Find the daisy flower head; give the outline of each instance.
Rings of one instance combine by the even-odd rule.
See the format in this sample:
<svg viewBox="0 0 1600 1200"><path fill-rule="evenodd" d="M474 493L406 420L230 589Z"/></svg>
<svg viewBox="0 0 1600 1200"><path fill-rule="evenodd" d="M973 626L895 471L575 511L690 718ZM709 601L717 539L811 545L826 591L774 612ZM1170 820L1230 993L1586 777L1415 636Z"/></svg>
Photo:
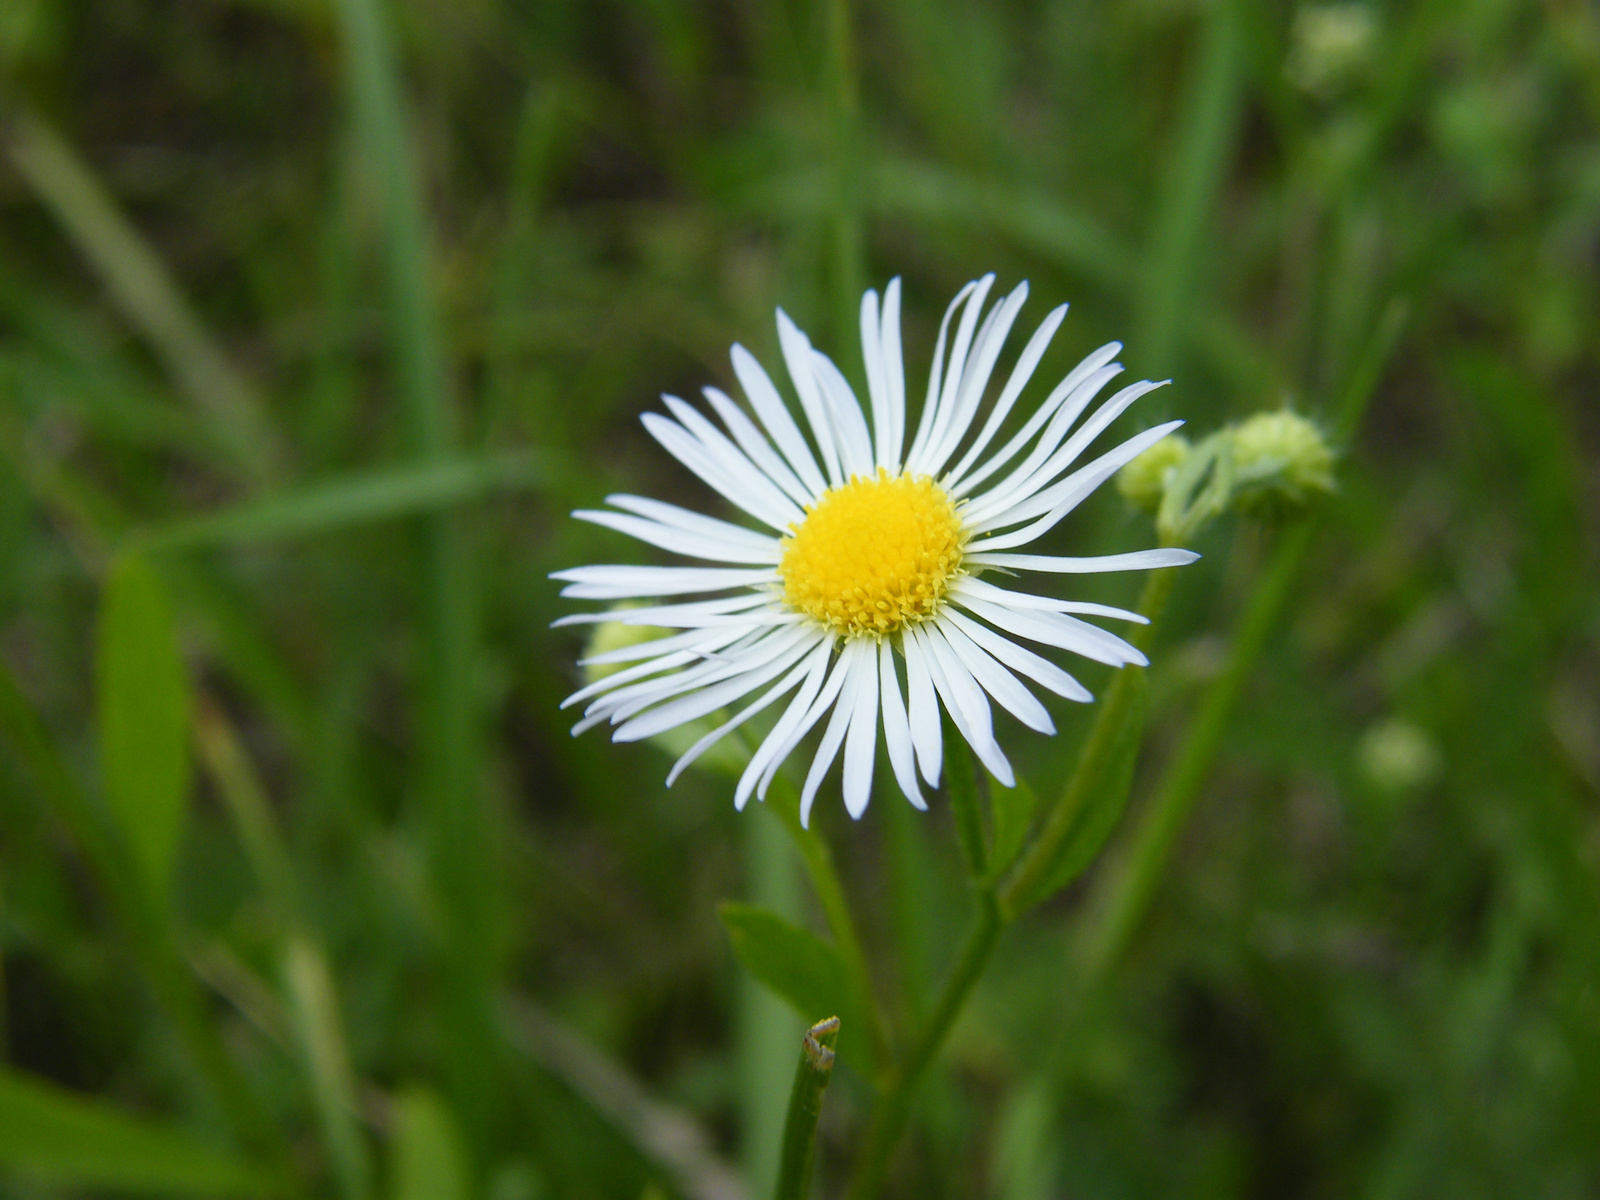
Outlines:
<svg viewBox="0 0 1600 1200"><path fill-rule="evenodd" d="M926 808L919 780L937 788L943 763L941 708L993 777L1009 788L1016 779L993 733L991 700L1040 733L1054 733L1051 717L1023 678L1069 700L1093 699L1079 681L1023 641L1119 667L1147 662L1141 651L1083 616L1143 621L1135 612L1003 587L981 577L987 572L1069 574L1148 569L1190 563L1193 552L1165 547L1091 558L1016 553L1048 532L1116 471L1183 423L1170 420L1079 463L1104 428L1158 384L1141 381L1093 403L1121 370L1115 341L1089 354L1003 441L999 436L1067 310L1051 311L1027 343L991 405L984 402L1004 343L1028 295L1026 282L985 310L993 274L962 287L942 319L917 428L908 428L898 280L863 297L860 326L869 402L864 407L839 369L778 309L779 341L798 412L750 352L733 345L732 366L750 408L710 386L703 393L718 422L678 397L663 396L668 413L646 413L641 420L660 445L760 528L630 494L607 497L610 509L572 514L708 566L583 566L554 574L570 598L645 606L563 617L557 625L616 621L670 632L589 655L586 664L617 668L567 698L565 707L588 702L574 735L609 721L615 742L644 740L727 709L731 713L678 758L667 784L716 742L769 708L778 712L736 784L735 806L765 795L774 775L816 725L824 726L801 792L801 821L842 748L844 805L858 818L869 801L880 732L895 779L913 806Z"/></svg>

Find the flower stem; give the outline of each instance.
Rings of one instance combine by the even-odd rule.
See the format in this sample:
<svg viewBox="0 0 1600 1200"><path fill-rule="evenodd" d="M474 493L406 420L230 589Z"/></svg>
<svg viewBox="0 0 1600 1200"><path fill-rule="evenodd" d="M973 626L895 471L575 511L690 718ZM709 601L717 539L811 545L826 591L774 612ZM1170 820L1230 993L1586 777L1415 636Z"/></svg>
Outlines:
<svg viewBox="0 0 1600 1200"><path fill-rule="evenodd" d="M847 1196L851 1200L875 1200L879 1196L891 1156L905 1128L918 1085L944 1041L990 957L1006 921L992 888L982 887L977 891L978 911L956 963L947 978L936 1001L912 1039L903 1058L886 1077L875 1105Z"/></svg>
<svg viewBox="0 0 1600 1200"><path fill-rule="evenodd" d="M836 1015L813 1025L805 1036L792 1090L785 1124L775 1200L808 1200L813 1171L815 1138L823 1095L829 1083L835 1058L834 1048L841 1022Z"/></svg>
<svg viewBox="0 0 1600 1200"><path fill-rule="evenodd" d="M850 977L850 984L867 1025L866 1034L875 1065L881 1075L889 1070L892 1060L887 1037L875 1000L865 953L828 845L815 832L800 826L798 798L792 785L781 774L773 780L766 803L784 824L799 851L826 919L837 950Z"/></svg>
<svg viewBox="0 0 1600 1200"><path fill-rule="evenodd" d="M1041 891L1054 868L1090 791L1099 782L1135 696L1135 674L1145 668L1128 666L1116 674L1071 777L1047 815L1038 836L998 893L1000 909L1008 921L1039 900ZM1142 649L1168 601L1176 576L1176 568L1165 568L1149 573L1137 610L1151 621L1133 632L1133 642Z"/></svg>

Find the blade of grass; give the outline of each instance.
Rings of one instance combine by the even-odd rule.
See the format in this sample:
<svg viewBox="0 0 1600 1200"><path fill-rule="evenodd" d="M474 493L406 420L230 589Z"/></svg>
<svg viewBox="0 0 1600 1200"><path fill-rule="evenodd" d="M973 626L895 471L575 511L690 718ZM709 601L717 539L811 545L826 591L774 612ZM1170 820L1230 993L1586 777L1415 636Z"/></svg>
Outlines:
<svg viewBox="0 0 1600 1200"><path fill-rule="evenodd" d="M182 519L132 534L139 545L152 550L194 549L320 535L367 523L431 513L468 503L501 489L536 489L545 485L549 473L540 458L522 453L486 458L453 457L445 460L348 474L333 481L264 496L220 511Z"/></svg>
<svg viewBox="0 0 1600 1200"><path fill-rule="evenodd" d="M778 1179L774 1192L775 1200L809 1200L815 1156L815 1138L823 1097L830 1080L835 1058L834 1047L840 1028L840 1019L836 1016L817 1022L805 1034L792 1088L785 1124Z"/></svg>
<svg viewBox="0 0 1600 1200"><path fill-rule="evenodd" d="M347 1200L370 1200L374 1190L370 1150L359 1124L356 1092L333 983L325 958L308 940L292 936L284 954L284 982L289 996L292 1023L308 1075L313 1081L313 1099L325 1143L331 1155L340 1195Z"/></svg>
<svg viewBox="0 0 1600 1200"><path fill-rule="evenodd" d="M12 119L7 138L11 158L24 179L59 222L103 280L125 318L147 338L199 415L208 423L213 440L228 453L234 467L249 481L262 483L276 476L286 454L261 400L212 341L155 252L121 212L105 188L62 137L34 113L24 110Z"/></svg>
<svg viewBox="0 0 1600 1200"><path fill-rule="evenodd" d="M477 617L469 554L470 528L447 513L423 517L421 569L426 662L419 724L424 733L425 802L433 866L449 923L445 944L455 1105L470 1136L484 1136L494 1077L489 987L493 951L489 912L493 856L478 776L475 650ZM379 0L339 0L338 8L355 123L375 175L383 219L383 253L389 293L389 329L395 377L415 458L422 464L448 459L455 442L444 349L429 274L429 240L417 171L406 136L399 68Z"/></svg>
<svg viewBox="0 0 1600 1200"><path fill-rule="evenodd" d="M1184 122L1176 138L1172 172L1155 218L1140 300L1139 353L1153 379L1170 374L1188 317L1205 248L1216 243L1206 234L1237 138L1243 109L1242 85L1244 46L1240 0L1220 0L1209 6L1199 59L1179 110Z"/></svg>

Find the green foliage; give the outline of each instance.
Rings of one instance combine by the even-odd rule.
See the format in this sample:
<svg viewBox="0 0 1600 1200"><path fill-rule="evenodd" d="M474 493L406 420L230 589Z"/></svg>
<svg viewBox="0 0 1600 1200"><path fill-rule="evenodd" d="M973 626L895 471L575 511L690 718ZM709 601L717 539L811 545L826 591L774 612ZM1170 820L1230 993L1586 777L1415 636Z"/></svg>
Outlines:
<svg viewBox="0 0 1600 1200"><path fill-rule="evenodd" d="M635 1200L652 1178L698 1200L724 1187L789 1080L793 1046L761 1054L714 904L781 892L729 798L734 739L665 789L663 748L568 737L581 643L549 572L641 553L619 535L565 518L619 490L728 514L638 426L659 391L735 390L727 347L738 340L776 371L775 304L854 374L849 290L902 274L913 409L949 295L986 269L1033 288L1021 325L1073 303L1014 420L1084 353L1115 338L1130 379L1173 377L1102 436L1182 416L1195 450L1214 432L1287 407L1330 435L1338 486L1299 527L1222 512L1201 533L1153 641L1138 771L1079 811L1055 880L1078 880L1010 926L919 1091L884 1196L1558 1197L1600 1190L1600 904L1593 848L1600 765L1595 379L1600 376L1600 31L1590 5L1559 0L960 3L396 3L0 2L0 1053L14 1076L67 1086L77 1106L140 1112L173 1138L236 1149L238 1170L306 1198L396 1191L402 1159L442 1164L453 1125L474 1196ZM839 1010L852 1069L832 1084L819 1132L818 1191L837 1195L891 1049L903 1055L961 954L974 888L945 796L905 809L886 774L859 824L825 785L798 858L839 885L772 900L808 1006ZM1117 679L1063 654L1097 704L1045 700L1060 735L1040 738L996 713L996 734L1028 787L989 789L959 827L1003 888L1047 820ZM1159 537L1106 486L1059 527L1048 553L1124 552ZM506 998L536 1001L587 1054L510 1051L494 1016ZM1037 591L1127 607L1140 586L1130 577L1052 577ZM60 1152L88 1165L117 1138L80 1125ZM50 1143L0 1112L0 1142L41 1153ZM8 1159L0 1198L40 1194ZM793 818L792 783L779 778L767 804ZM759 1095L739 1064L782 1068ZM62 1190L116 1189L116 1180L57 1177ZM881 1012L851 1014L869 980Z"/></svg>
<svg viewBox="0 0 1600 1200"><path fill-rule="evenodd" d="M134 1117L110 1105L80 1096L21 1072L0 1068L0 1168L66 1187L115 1189L120 1192L156 1195L251 1196L266 1194L270 1190L263 1179L232 1157L199 1143L175 1127Z"/></svg>
<svg viewBox="0 0 1600 1200"><path fill-rule="evenodd" d="M864 1037L864 1022L850 989L845 967L834 948L813 934L768 911L746 905L727 902L717 910L740 962L757 980L787 1002L804 1021L813 1022L836 1016L840 1018L839 1054L870 1079L873 1064Z"/></svg>
<svg viewBox="0 0 1600 1200"><path fill-rule="evenodd" d="M172 610L163 583L145 557L130 554L118 560L107 577L101 603L98 630L97 681L102 780L109 807L149 896L163 906L168 899L174 862L185 827L190 800L190 696L186 671L177 643Z"/></svg>
<svg viewBox="0 0 1600 1200"><path fill-rule="evenodd" d="M468 1200L473 1193L462 1140L448 1109L438 1095L425 1088L411 1088L396 1097L390 1173L392 1180L391 1195L394 1200Z"/></svg>

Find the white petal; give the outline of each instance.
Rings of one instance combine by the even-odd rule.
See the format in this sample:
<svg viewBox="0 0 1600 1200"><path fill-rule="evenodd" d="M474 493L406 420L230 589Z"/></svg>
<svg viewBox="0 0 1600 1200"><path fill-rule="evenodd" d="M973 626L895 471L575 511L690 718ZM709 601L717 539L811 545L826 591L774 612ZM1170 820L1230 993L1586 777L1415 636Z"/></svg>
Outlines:
<svg viewBox="0 0 1600 1200"><path fill-rule="evenodd" d="M831 360L819 351L812 350L812 363L816 380L827 404L833 428L837 431L842 468L847 478L852 476L869 477L874 473L871 438L858 400L842 374Z"/></svg>
<svg viewBox="0 0 1600 1200"><path fill-rule="evenodd" d="M629 662L686 650L698 660L708 659L742 634L735 628L714 630L696 629L673 635L667 635L651 640L580 658L579 666L609 665Z"/></svg>
<svg viewBox="0 0 1600 1200"><path fill-rule="evenodd" d="M958 730L994 777L1007 787L1015 787L1015 779L1009 763L993 737L990 707L982 689L947 644L931 630L919 629L918 633L934 685Z"/></svg>
<svg viewBox="0 0 1600 1200"><path fill-rule="evenodd" d="M762 423L798 477L815 499L827 488L810 449L777 389L760 363L741 345L735 344L730 353L735 374Z"/></svg>
<svg viewBox="0 0 1600 1200"><path fill-rule="evenodd" d="M703 481L730 502L779 532L786 532L790 526L803 518L804 512L770 483L762 483L752 467L747 475L741 475L736 465L720 461L678 423L656 413L641 414L641 421L659 443Z"/></svg>
<svg viewBox="0 0 1600 1200"><path fill-rule="evenodd" d="M881 341L882 331L878 292L870 288L863 296L860 312L860 332L871 412L875 466L894 472L898 464L889 456L892 425L889 390Z"/></svg>
<svg viewBox="0 0 1600 1200"><path fill-rule="evenodd" d="M816 381L810 357L811 343L780 307L776 315L780 345L786 364L819 451L823 466L831 486L837 487L844 482L840 469L836 435L828 418L827 407Z"/></svg>
<svg viewBox="0 0 1600 1200"><path fill-rule="evenodd" d="M849 658L842 650L834 660L832 672L809 709L803 714L801 719L789 732L783 742L774 745L772 758L763 769L756 790L757 796L764 801L769 785L788 756L841 695L849 674Z"/></svg>
<svg viewBox="0 0 1600 1200"><path fill-rule="evenodd" d="M858 672L861 668L860 648L866 643L859 641L847 642L841 655L839 668L843 673L843 685L804 783L801 795L800 814L802 827L808 827L809 817L818 788L835 758L849 726L859 690Z"/></svg>
<svg viewBox="0 0 1600 1200"><path fill-rule="evenodd" d="M762 503L786 509L799 508L803 513L803 505L797 505L731 440L706 417L681 398L664 394L663 401L680 424L704 447L714 463L739 486L760 490Z"/></svg>
<svg viewBox="0 0 1600 1200"><path fill-rule="evenodd" d="M963 562L973 565L1051 573L1078 574L1142 570L1185 565L1197 560L1201 555L1189 550L1176 548L1158 548L1128 553L1081 557L1063 557L1002 553L972 553ZM1127 617L1125 612L1103 614Z"/></svg>
<svg viewBox="0 0 1600 1200"><path fill-rule="evenodd" d="M569 582L560 595L580 599L611 600L700 593L778 582L777 571L718 568L634 566L620 564L582 567L554 573L551 578Z"/></svg>
<svg viewBox="0 0 1600 1200"><path fill-rule="evenodd" d="M653 659L613 673L584 687L565 698L559 706L563 710L608 690L612 690L661 672L675 669L704 660L686 650L658 655Z"/></svg>
<svg viewBox="0 0 1600 1200"><path fill-rule="evenodd" d="M763 539L764 544L727 541L701 533L675 528L637 516L613 513L602 510L578 510L571 513L574 518L612 529L676 554L719 562L777 564L782 558L782 548L776 539Z"/></svg>
<svg viewBox="0 0 1600 1200"><path fill-rule="evenodd" d="M736 809L742 811L761 774L792 731L803 719L808 712L824 682L831 649L830 641L823 641L806 661L807 675L799 690L751 758L737 785L734 799Z"/></svg>
<svg viewBox="0 0 1600 1200"><path fill-rule="evenodd" d="M894 655L890 639L884 638L879 643L879 692L887 752L896 779L907 800L922 811L927 807L917 782L914 746L894 664Z"/></svg>
<svg viewBox="0 0 1600 1200"><path fill-rule="evenodd" d="M1064 649L1112 666L1129 664L1146 665L1147 660L1138 650L1117 636L1090 624L1060 613L1007 608L965 594L955 602L1005 632L1034 641Z"/></svg>
<svg viewBox="0 0 1600 1200"><path fill-rule="evenodd" d="M871 794L877 740L879 673L872 642L863 640L864 651L855 672L856 693L843 762L843 796L847 811L853 819L859 819L867 807Z"/></svg>
<svg viewBox="0 0 1600 1200"><path fill-rule="evenodd" d="M902 633L902 650L907 669L908 718L919 765L923 777L930 787L939 787L942 767L942 730L935 692L920 641L915 637L910 627Z"/></svg>
<svg viewBox="0 0 1600 1200"><path fill-rule="evenodd" d="M965 372L967 357L984 301L996 277L991 273L978 280L967 300L951 349L950 359L940 386L934 421L925 441L919 428L919 438L908 458L908 470L915 474L932 474L931 470L925 465L935 445L939 442L950 419L950 414L956 403L959 386Z"/></svg>
<svg viewBox="0 0 1600 1200"><path fill-rule="evenodd" d="M815 497L802 483L756 425L733 400L717 388L705 387L702 392L751 461L791 499L803 507L811 503Z"/></svg>
<svg viewBox="0 0 1600 1200"><path fill-rule="evenodd" d="M1038 519L1022 528L969 543L969 549L975 552L995 551L1029 543L1053 527L1124 465L1184 422L1173 421L1138 435L1089 463L1061 481L1001 514L969 526L975 533L1001 529L1043 513Z"/></svg>
<svg viewBox="0 0 1600 1200"><path fill-rule="evenodd" d="M759 667L744 671L713 686L698 686L693 694L680 697L622 723L613 735L613 741L626 742L642 740L708 714L740 698L786 671L812 648L814 643L802 642L790 646Z"/></svg>
<svg viewBox="0 0 1600 1200"><path fill-rule="evenodd" d="M944 608L940 619L951 623L1006 666L1034 680L1064 698L1084 703L1092 702L1093 696L1075 678L1046 659L998 634L964 615L952 605Z"/></svg>
<svg viewBox="0 0 1600 1200"><path fill-rule="evenodd" d="M1064 419L1061 436L1065 436L1065 430L1105 383L1123 370L1120 365L1106 366L1122 348L1121 343L1111 342L1084 358L1056 387L1016 434L966 480L951 483L952 495L959 496L970 493L1008 462L1050 420L1058 414L1058 410L1064 405L1068 414ZM1090 386L1102 370L1106 372L1104 380ZM1048 449L1039 455L1040 462L1050 453ZM1032 468L1019 469L1024 475Z"/></svg>
<svg viewBox="0 0 1600 1200"><path fill-rule="evenodd" d="M1013 591L996 586L974 575L962 573L950 587L951 595L968 594L1006 606L1069 613L1103 616L1127 620L1140 624L1149 624L1149 619L1136 612L1091 602L1073 601ZM969 558L964 560L964 565L972 562ZM1001 557L1026 557L1022 556L996 556Z"/></svg>
<svg viewBox="0 0 1600 1200"><path fill-rule="evenodd" d="M757 624L791 623L792 614L775 605L771 595L761 590L728 597L685 603L569 614L552 622L552 627L613 622L620 624L686 629L707 627L717 624Z"/></svg>
<svg viewBox="0 0 1600 1200"><path fill-rule="evenodd" d="M977 280L963 286L949 305L942 319L931 364L927 394L919 420L919 426L906 458L907 464L916 458L927 439L938 412L947 334L953 315L979 284Z"/></svg>
<svg viewBox="0 0 1600 1200"><path fill-rule="evenodd" d="M941 620L932 622L937 635L942 636L983 689L997 702L1030 728L1052 736L1056 731L1048 712L1040 701L1013 675L969 638L956 624Z"/></svg>
<svg viewBox="0 0 1600 1200"><path fill-rule="evenodd" d="M977 413L1003 345L1028 295L1028 286L1025 280L990 314L976 341L945 430L928 456L928 473L940 473L967 433Z"/></svg>
<svg viewBox="0 0 1600 1200"><path fill-rule="evenodd" d="M1085 448L1112 421L1138 399L1164 385L1145 381L1121 389L1098 408L1084 424L1040 465L1024 478L1016 471L1008 482L973 500L971 519L974 525L996 522L995 514L1006 514L1048 486L1075 462ZM1041 446L1049 442L1047 438L1041 440ZM1089 382L1098 383L1097 377Z"/></svg>
<svg viewBox="0 0 1600 1200"><path fill-rule="evenodd" d="M1062 304L1048 314L1025 347L994 407L975 441L955 467L950 471L945 481L946 488L954 488L987 446L1013 407L1022 390L1031 379L1036 367L1068 310L1068 305Z"/></svg>
<svg viewBox="0 0 1600 1200"><path fill-rule="evenodd" d="M739 726L789 692L810 673L815 654L806 657L762 696L743 709L732 718L697 740L676 762L667 776L666 786L671 787L679 775L705 752Z"/></svg>
<svg viewBox="0 0 1600 1200"><path fill-rule="evenodd" d="M606 503L668 526L755 548L763 546L778 546L780 541L769 534L761 533L736 524L651 498L620 494L606 496Z"/></svg>
<svg viewBox="0 0 1600 1200"><path fill-rule="evenodd" d="M906 394L900 324L901 282L899 277L894 277L885 291L882 313L880 343L887 391L891 430L887 450L880 449L880 454L886 454L887 464L892 473L900 469L906 422Z"/></svg>

